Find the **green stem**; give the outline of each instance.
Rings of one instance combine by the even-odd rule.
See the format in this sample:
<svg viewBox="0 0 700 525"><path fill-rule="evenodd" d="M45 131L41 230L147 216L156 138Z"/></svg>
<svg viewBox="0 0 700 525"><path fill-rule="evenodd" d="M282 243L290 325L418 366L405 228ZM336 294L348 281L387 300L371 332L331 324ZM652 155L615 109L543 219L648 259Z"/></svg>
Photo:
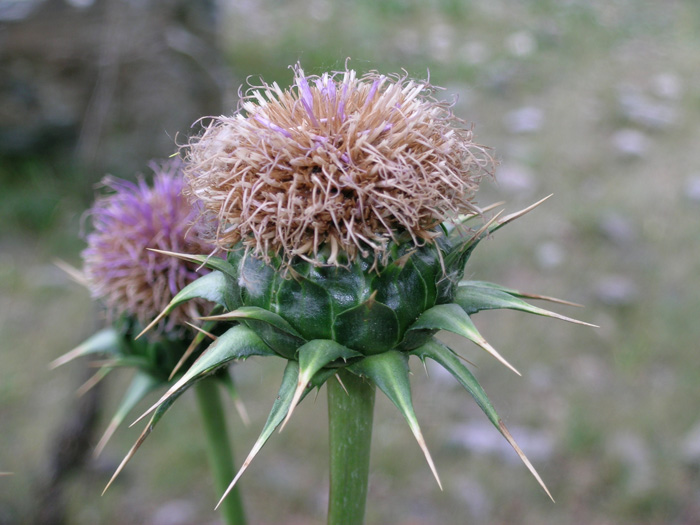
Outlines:
<svg viewBox="0 0 700 525"><path fill-rule="evenodd" d="M214 377L209 377L195 384L196 396L202 417L207 441L208 455L211 469L214 476L215 487L218 494L223 494L235 475L232 448L228 437L225 414L219 392L217 382ZM244 525L246 521L239 489L235 486L219 507L221 514L226 525Z"/></svg>
<svg viewBox="0 0 700 525"><path fill-rule="evenodd" d="M368 488L370 451L375 393L375 384L342 369L337 373L343 384L332 377L326 384L328 392L330 458L330 483L328 521L328 525L362 525L364 518Z"/></svg>

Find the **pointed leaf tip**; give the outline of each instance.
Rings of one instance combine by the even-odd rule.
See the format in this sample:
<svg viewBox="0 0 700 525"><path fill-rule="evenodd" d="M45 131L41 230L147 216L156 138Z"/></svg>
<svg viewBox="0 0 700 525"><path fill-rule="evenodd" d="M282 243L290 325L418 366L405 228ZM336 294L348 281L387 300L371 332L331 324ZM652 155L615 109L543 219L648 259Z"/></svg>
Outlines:
<svg viewBox="0 0 700 525"><path fill-rule="evenodd" d="M251 356L264 356L277 355L250 329L242 325L236 325L230 328L208 347L178 381L152 406L129 426L132 426L173 397L178 395L195 383L217 369L236 359L244 359Z"/></svg>
<svg viewBox="0 0 700 525"><path fill-rule="evenodd" d="M414 324L410 326L409 331L414 330L444 330L452 332L462 336L470 340L489 353L506 366L518 375L522 374L512 365L494 348L485 339L479 332L466 311L458 304L451 303L434 306L421 314Z"/></svg>
<svg viewBox="0 0 700 525"><path fill-rule="evenodd" d="M54 265L68 275L73 281L82 286L88 289L90 288L88 279L83 272L65 261L59 258L55 258L53 261Z"/></svg>
<svg viewBox="0 0 700 525"><path fill-rule="evenodd" d="M417 442L423 453L431 471L438 485L442 491L442 484L422 433L412 403L409 378L409 371L407 363L408 357L400 352L393 350L384 353L368 357L350 366L350 370L359 375L369 377L395 405L405 418Z"/></svg>
<svg viewBox="0 0 700 525"><path fill-rule="evenodd" d="M488 228L490 233L494 232L509 223L521 217L534 209L539 206L547 200L553 196L553 194L551 194L531 205L521 210L508 215L497 221L497 223Z"/></svg>
<svg viewBox="0 0 700 525"><path fill-rule="evenodd" d="M499 426L499 429L501 433L513 448L531 473L535 478L543 489L553 502L556 502L542 479L534 467L517 444L501 419L498 422Z"/></svg>
<svg viewBox="0 0 700 525"><path fill-rule="evenodd" d="M494 285L483 286L476 283L465 283L459 287L454 301L469 315L485 310L504 309L510 309L561 320L576 324L597 328L596 325L575 319L532 305L518 297L517 293L511 294L507 289Z"/></svg>
<svg viewBox="0 0 700 525"><path fill-rule="evenodd" d="M282 421L288 412L294 392L294 388L298 381L299 373L299 366L297 362L293 361L289 361L285 369L281 385L279 391L267 420L258 438L250 452L241 466L238 472L225 491L215 508L218 509L221 504L231 491L258 453L263 447L275 429Z"/></svg>
<svg viewBox="0 0 700 525"><path fill-rule="evenodd" d="M98 457L101 453L109 440L119 426L124 420L130 411L143 399L151 392L161 385L161 381L148 374L143 372L135 375L124 396L103 435L96 446L93 452L93 457Z"/></svg>
<svg viewBox="0 0 700 525"><path fill-rule="evenodd" d="M300 369L298 382L294 393L288 413L281 425L279 431L282 432L292 415L294 410L314 375L325 366L339 359L348 359L361 356L358 352L352 350L331 340L313 340L299 347L298 352L299 365Z"/></svg>
<svg viewBox="0 0 700 525"><path fill-rule="evenodd" d="M72 350L51 362L48 368L54 369L67 363L79 357L100 353L115 353L119 347L120 334L112 327L98 331Z"/></svg>
<svg viewBox="0 0 700 525"><path fill-rule="evenodd" d="M191 282L183 288L175 295L164 309L137 335L135 339L138 339L150 330L166 316L170 314L175 308L181 304L194 299L203 299L221 305L225 302L223 290L225 290L227 285L226 278L222 272L216 270L202 276Z"/></svg>
<svg viewBox="0 0 700 525"><path fill-rule="evenodd" d="M421 347L410 353L422 359L428 357L434 360L452 374L469 393L490 421L516 451L520 458L552 500L553 498L539 475L515 441L498 415L483 389L473 375L459 360L457 354L438 340L434 338Z"/></svg>

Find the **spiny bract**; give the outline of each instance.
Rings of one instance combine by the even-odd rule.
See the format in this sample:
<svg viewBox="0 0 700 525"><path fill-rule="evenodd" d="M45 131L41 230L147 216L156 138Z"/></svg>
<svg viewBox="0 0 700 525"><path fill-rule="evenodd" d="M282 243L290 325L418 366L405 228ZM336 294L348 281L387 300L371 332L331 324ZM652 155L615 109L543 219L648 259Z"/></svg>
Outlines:
<svg viewBox="0 0 700 525"><path fill-rule="evenodd" d="M240 246L232 250L227 261L199 256L172 254L185 260L202 263L214 271L182 290L161 315L165 315L181 303L200 296L212 297L227 312L204 320L233 323L183 376L144 416L154 410L158 420L175 398L199 380L228 363L254 356L277 356L288 360L288 367L271 413L258 441L231 486L235 483L276 428L288 419L297 403L313 389L319 387L342 367L375 383L403 413L439 483L439 479L424 441L412 407L407 363L409 356L432 359L447 369L465 388L547 491L539 476L512 438L477 381L455 352L433 336L439 330L447 330L466 337L518 373L480 334L470 316L482 310L506 308L586 324L529 304L527 298L558 301L547 297L524 294L492 283L461 280L468 257L480 241L534 206L500 219L494 219L467 238L462 227L436 237L436 243L417 248L411 245L391 244L388 264L377 271L370 271L371 261L360 258L350 264L337 267L315 266L300 258L288 265L286 274L280 270L283 261L277 258L268 263L249 254ZM462 224L478 220L478 215L462 217ZM328 256L328 249L319 251L320 258Z"/></svg>

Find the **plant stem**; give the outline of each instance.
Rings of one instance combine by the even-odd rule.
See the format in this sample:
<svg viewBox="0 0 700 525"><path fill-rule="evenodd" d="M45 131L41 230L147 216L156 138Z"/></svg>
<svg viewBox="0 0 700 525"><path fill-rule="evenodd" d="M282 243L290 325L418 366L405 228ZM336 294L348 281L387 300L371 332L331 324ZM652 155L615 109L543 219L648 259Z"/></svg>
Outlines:
<svg viewBox="0 0 700 525"><path fill-rule="evenodd" d="M228 436L225 414L219 392L217 383L214 377L209 377L195 384L196 395L205 430L210 467L213 474L217 494L223 494L235 475L233 459L233 453ZM219 507L221 514L226 525L244 525L246 521L240 493L238 487L234 487Z"/></svg>
<svg viewBox="0 0 700 525"><path fill-rule="evenodd" d="M369 466L375 392L375 386L373 382L361 378L341 368L338 373L341 383L335 379L331 379L327 382L329 418L330 466L330 481L328 525L362 525L364 518L368 488Z"/></svg>

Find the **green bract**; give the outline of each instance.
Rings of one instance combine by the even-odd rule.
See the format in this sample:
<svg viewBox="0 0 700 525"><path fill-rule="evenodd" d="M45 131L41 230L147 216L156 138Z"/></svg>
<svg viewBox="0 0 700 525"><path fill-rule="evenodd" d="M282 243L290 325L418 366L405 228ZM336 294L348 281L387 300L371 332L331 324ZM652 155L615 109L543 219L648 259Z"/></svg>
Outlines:
<svg viewBox="0 0 700 525"><path fill-rule="evenodd" d="M239 246L231 251L227 260L180 254L171 254L209 267L213 272L189 285L176 295L161 317L185 301L201 297L217 302L225 313L205 319L210 322L233 323L146 414L155 411L147 430L151 429L177 396L205 376L235 360L243 360L252 355L282 357L289 362L270 416L256 444L229 488L233 486L275 429L289 418L297 403L314 387L319 387L342 367L354 374L372 380L402 412L424 453L435 476L439 480L423 438L412 406L407 361L410 356L432 359L448 370L468 391L492 423L514 448L546 491L541 479L508 432L480 385L455 352L433 336L440 330L447 330L466 337L518 373L479 333L471 319L472 315L482 310L508 308L578 322L529 304L526 298L555 300L545 297L528 295L491 283L462 280L466 261L480 240L535 206L498 220L494 219L477 231L467 227L480 216L464 216L460 226L449 231L445 228L433 243L418 247L399 239L391 244L383 264L374 267L374 260L358 257L352 262L340 260L341 266L322 266L329 254L322 248L316 258L318 266L301 259L286 264L274 257L269 264L249 254Z"/></svg>
<svg viewBox="0 0 700 525"><path fill-rule="evenodd" d="M72 350L51 363L51 367L57 367L80 357L100 357L100 365L97 372L80 390L84 391L93 386L113 371L120 368L133 368L136 372L119 405L95 449L96 456L101 452L113 434L137 404L155 390L171 386L176 383L177 379L189 368L202 353L205 333L199 331L190 343L183 337L170 338L164 333L153 339L134 339L141 326L134 320L123 315L119 320L109 327L99 331ZM221 369L216 376L227 388L245 420L247 416L241 404L231 378L226 369ZM220 280L220 274L206 274L198 283L212 283ZM210 322L203 327L205 331L216 330L216 323ZM202 294L197 298L205 298Z"/></svg>

